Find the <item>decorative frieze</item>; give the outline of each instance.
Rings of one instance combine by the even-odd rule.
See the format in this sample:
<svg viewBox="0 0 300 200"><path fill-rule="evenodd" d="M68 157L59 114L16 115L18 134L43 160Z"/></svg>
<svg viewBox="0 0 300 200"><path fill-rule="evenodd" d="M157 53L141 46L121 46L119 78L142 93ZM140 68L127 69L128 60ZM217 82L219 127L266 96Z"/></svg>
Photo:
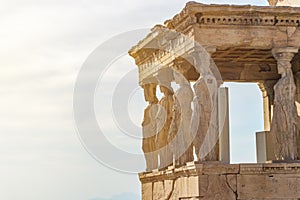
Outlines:
<svg viewBox="0 0 300 200"><path fill-rule="evenodd" d="M299 26L300 24L300 16L291 17L285 16L220 16L214 15L216 16L202 16L197 19L198 24L211 25L242 25L261 26Z"/></svg>
<svg viewBox="0 0 300 200"><path fill-rule="evenodd" d="M268 17L264 17L254 16L255 17L249 16L251 17L245 16L202 16L198 19L198 23L200 24L211 25L253 25L268 26L276 24L276 18L272 16Z"/></svg>

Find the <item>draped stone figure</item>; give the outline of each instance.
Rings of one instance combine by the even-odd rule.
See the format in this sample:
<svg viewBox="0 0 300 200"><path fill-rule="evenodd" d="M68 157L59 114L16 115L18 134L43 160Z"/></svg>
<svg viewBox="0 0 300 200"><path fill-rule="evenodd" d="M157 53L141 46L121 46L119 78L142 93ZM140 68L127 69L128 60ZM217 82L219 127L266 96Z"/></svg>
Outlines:
<svg viewBox="0 0 300 200"><path fill-rule="evenodd" d="M295 103L296 88L290 62L293 56L293 53L281 53L280 57L276 57L278 62L278 72L281 76L281 79L275 84L274 89L274 108L272 121L271 128L270 132L273 138L274 146L274 151L276 160L293 160L297 159L297 150L296 137L299 133L299 118L297 114L297 109Z"/></svg>
<svg viewBox="0 0 300 200"><path fill-rule="evenodd" d="M142 86L144 90L144 94L145 100L150 103L144 111L144 118L142 124L143 136L142 147L144 154L146 162L146 171L150 171L158 168L158 155L156 142L157 134L157 126L158 100L156 96L156 84L155 84L149 83L151 84L146 84Z"/></svg>
<svg viewBox="0 0 300 200"><path fill-rule="evenodd" d="M160 101L159 100L160 110L158 117L159 119L159 123L163 123L162 125L158 125L158 127L162 127L161 128L158 134L157 140L157 144L159 149L159 153L160 163L159 168L161 169L168 166L168 165L172 164L173 160L173 155L169 145L169 138L170 140L169 134L170 126L172 121L173 101L173 97L174 93L170 85L167 87L164 85L160 85L160 90L164 95Z"/></svg>
<svg viewBox="0 0 300 200"><path fill-rule="evenodd" d="M181 165L194 160L193 157L192 138L190 132L191 115L192 115L191 103L193 99L193 92L188 81L181 75L178 72L174 71L174 78L176 83L179 84L179 89L175 92L174 96L173 117L170 130L171 132L169 135L169 141L172 141L173 145L172 149L175 159L175 165Z"/></svg>
<svg viewBox="0 0 300 200"><path fill-rule="evenodd" d="M207 55L206 60L208 61L200 63L196 61L195 66L196 69L200 75L199 79L196 82L193 87L194 87L195 96L193 101L194 109L192 122L191 126L192 131L192 135L196 134L193 142L198 161L218 161L218 138L219 134L218 129L218 114L217 110L218 106L217 98L218 90L219 85L214 75L210 69L208 65L214 64ZM201 57L197 59L205 59Z"/></svg>

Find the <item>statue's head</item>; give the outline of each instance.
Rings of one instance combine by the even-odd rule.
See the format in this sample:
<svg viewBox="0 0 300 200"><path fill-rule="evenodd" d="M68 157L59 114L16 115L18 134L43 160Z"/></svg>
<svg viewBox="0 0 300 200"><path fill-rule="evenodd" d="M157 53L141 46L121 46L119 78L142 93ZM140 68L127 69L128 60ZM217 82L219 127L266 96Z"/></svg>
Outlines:
<svg viewBox="0 0 300 200"><path fill-rule="evenodd" d="M210 60L211 58L208 52L203 48L199 49L198 50L198 51L192 53L193 61L194 59L193 65L196 71L200 74L206 74L208 73L211 60Z"/></svg>
<svg viewBox="0 0 300 200"><path fill-rule="evenodd" d="M160 90L165 96L169 95L173 95L174 93L173 89L172 89L170 85L170 87L165 85L160 85Z"/></svg>
<svg viewBox="0 0 300 200"><path fill-rule="evenodd" d="M174 78L173 77L173 69L167 68L169 69L165 69L158 71L158 72L156 76L157 81L160 86L160 91L166 95L170 93L173 93L173 88L171 86L171 82L172 82Z"/></svg>
<svg viewBox="0 0 300 200"><path fill-rule="evenodd" d="M156 96L156 86L158 86L154 83L149 83L142 85L143 90L144 88L144 96L146 101L150 103L157 103L158 101L157 97Z"/></svg>
<svg viewBox="0 0 300 200"><path fill-rule="evenodd" d="M287 70L288 72L290 68L291 70L291 63L288 61L282 61L278 62L277 66L278 74L282 75L286 74Z"/></svg>
<svg viewBox="0 0 300 200"><path fill-rule="evenodd" d="M188 82L184 76L180 73L177 71L175 69L173 73L175 82L181 86L186 85Z"/></svg>

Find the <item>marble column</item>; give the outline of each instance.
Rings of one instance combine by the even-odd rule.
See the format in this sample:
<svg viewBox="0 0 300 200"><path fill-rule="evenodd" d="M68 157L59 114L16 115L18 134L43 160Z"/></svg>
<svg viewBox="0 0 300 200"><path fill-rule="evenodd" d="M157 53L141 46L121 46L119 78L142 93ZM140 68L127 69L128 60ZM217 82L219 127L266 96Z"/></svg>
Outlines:
<svg viewBox="0 0 300 200"><path fill-rule="evenodd" d="M273 108L274 100L274 90L273 88L277 81L275 80L267 80L265 81L259 82L258 85L261 91L262 91L263 103L264 126L264 131L258 132L256 132L256 146L257 162L260 163L264 163L269 160L275 160L274 150L272 138L270 134L271 121L272 117Z"/></svg>
<svg viewBox="0 0 300 200"><path fill-rule="evenodd" d="M299 134L299 119L297 114L297 110L295 102L296 88L293 73L291 67L291 61L294 56L298 51L298 48L290 47L283 48L274 48L272 51L273 55L277 61L278 73L282 76L275 85L274 88L274 105L273 116L270 131L274 144L274 151L276 160L296 160L298 155L297 150L296 136Z"/></svg>
<svg viewBox="0 0 300 200"><path fill-rule="evenodd" d="M226 87L220 87L218 90L218 119L219 139L219 160L224 163L230 163L230 136L229 131L230 133L229 120L229 99L228 88Z"/></svg>
<svg viewBox="0 0 300 200"><path fill-rule="evenodd" d="M272 115L273 106L274 102L274 85L275 85L277 81L273 80L265 80L267 81L263 81L258 84L261 91L262 91L263 103L264 121L264 131L270 131Z"/></svg>

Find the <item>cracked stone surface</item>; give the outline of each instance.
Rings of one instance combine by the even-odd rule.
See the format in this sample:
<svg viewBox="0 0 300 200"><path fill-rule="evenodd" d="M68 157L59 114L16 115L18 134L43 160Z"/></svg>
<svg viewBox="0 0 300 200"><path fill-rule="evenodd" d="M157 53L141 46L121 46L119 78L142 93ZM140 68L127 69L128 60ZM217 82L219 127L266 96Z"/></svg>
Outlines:
<svg viewBox="0 0 300 200"><path fill-rule="evenodd" d="M300 195L300 163L279 163L257 164L238 164L233 165L220 163L218 164L204 163L200 164L195 163L184 166L165 170L161 170L157 172L141 173L140 178L142 185L142 200L203 200L218 199L222 200L253 199L299 199Z"/></svg>

